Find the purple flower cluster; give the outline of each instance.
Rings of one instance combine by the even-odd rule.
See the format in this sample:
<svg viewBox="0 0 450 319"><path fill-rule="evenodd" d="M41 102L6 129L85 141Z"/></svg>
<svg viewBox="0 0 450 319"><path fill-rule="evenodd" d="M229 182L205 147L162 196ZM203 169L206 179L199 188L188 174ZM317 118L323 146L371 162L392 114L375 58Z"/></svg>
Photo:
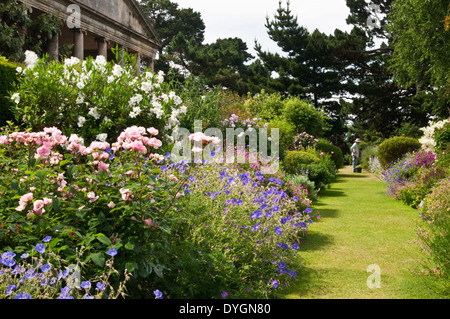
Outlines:
<svg viewBox="0 0 450 319"><path fill-rule="evenodd" d="M230 222L236 223L235 227L239 229L239 233L243 235L243 241L254 237L254 253L264 259L269 264L269 256L274 255L286 260L278 264L273 270L279 277L286 273L291 278L295 278L297 274L295 270L287 270L288 266L286 264L292 253L299 250L298 237L299 232L305 234L308 226L313 221L308 217L312 212L311 208L299 210L297 204L299 200L298 196L291 196L282 189L284 183L280 178L263 176L262 171L244 171L233 168L223 168L218 174L218 178L221 189L210 189L201 193L215 203L214 206L222 207L221 202L225 207L223 217L224 219L230 212L232 220L224 222L228 225L226 229L230 227ZM274 278L273 281L268 282L274 290L282 277ZM272 265L277 265L277 261L271 260ZM249 219L245 220L245 212ZM209 211L207 214L214 214ZM212 181L215 177L210 177Z"/></svg>
<svg viewBox="0 0 450 319"><path fill-rule="evenodd" d="M32 299L31 295L28 292L18 291L26 281L37 280L41 287L48 287L55 289L62 283L62 279L67 279L70 274L70 269L65 269L64 271L55 269L49 264L42 264L41 259L35 266L33 261L31 264L31 268L27 269L20 263L15 260L16 254L11 251L5 251L0 258L0 277L3 276L5 281L12 275L17 283L9 284L6 290L6 295L19 299ZM52 237L48 236L43 239L43 243L39 243L35 245L34 250L42 256L46 251L45 243L49 243ZM74 290L67 286L61 289L57 299L75 299L70 293ZM91 281L82 281L80 287L85 290L84 299L93 299L94 297L88 294L91 287ZM106 290L106 285L100 281L96 283L96 290L100 292ZM118 253L116 249L112 248L108 252L109 256L114 256ZM31 255L24 253L19 257L24 261Z"/></svg>
<svg viewBox="0 0 450 319"><path fill-rule="evenodd" d="M426 151L419 151L414 154L414 166L419 167L433 167L436 161L436 156L434 153Z"/></svg>

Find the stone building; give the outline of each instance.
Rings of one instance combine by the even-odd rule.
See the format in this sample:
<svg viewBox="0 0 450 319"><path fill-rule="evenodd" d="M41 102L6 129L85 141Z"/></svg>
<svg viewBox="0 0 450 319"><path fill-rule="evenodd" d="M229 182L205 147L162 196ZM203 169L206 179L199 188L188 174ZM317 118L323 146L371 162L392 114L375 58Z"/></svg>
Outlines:
<svg viewBox="0 0 450 319"><path fill-rule="evenodd" d="M159 46L159 41L151 21L141 10L135 0L21 0L28 7L32 19L42 13L46 13L59 17L63 22L60 35L55 36L49 43L48 52L51 59L57 60L60 48L64 45L73 45L71 54L81 60L89 56L103 55L109 60L116 59L110 48L116 47L136 56L136 64L140 65L142 60L152 71Z"/></svg>

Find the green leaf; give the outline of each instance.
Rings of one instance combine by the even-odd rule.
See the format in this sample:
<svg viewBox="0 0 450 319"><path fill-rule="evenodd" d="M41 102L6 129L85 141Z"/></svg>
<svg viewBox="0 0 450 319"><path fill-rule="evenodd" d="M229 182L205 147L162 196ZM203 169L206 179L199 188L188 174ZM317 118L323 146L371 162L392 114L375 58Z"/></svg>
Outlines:
<svg viewBox="0 0 450 319"><path fill-rule="evenodd" d="M151 263L146 260L142 262L139 268L139 275L144 278L148 277L152 272L153 269Z"/></svg>
<svg viewBox="0 0 450 319"><path fill-rule="evenodd" d="M103 253L94 253L96 254L91 254L89 257L95 264L101 267L103 267L105 263L105 255L104 257Z"/></svg>
<svg viewBox="0 0 450 319"><path fill-rule="evenodd" d="M72 176L73 174L77 169L77 165L72 165L68 168L67 172L69 176Z"/></svg>
<svg viewBox="0 0 450 319"><path fill-rule="evenodd" d="M11 188L17 191L19 190L19 185L17 181L15 180L11 182Z"/></svg>
<svg viewBox="0 0 450 319"><path fill-rule="evenodd" d="M135 243L132 241L128 241L125 245L125 249L130 250L134 250L135 246Z"/></svg>
<svg viewBox="0 0 450 319"><path fill-rule="evenodd" d="M136 264L133 262L128 262L125 264L125 268L130 272L133 272L136 268Z"/></svg>
<svg viewBox="0 0 450 319"><path fill-rule="evenodd" d="M102 243L108 246L112 245L111 244L111 240L103 234L102 235L101 233L96 235L97 239Z"/></svg>
<svg viewBox="0 0 450 319"><path fill-rule="evenodd" d="M60 212L60 208L61 200L58 198L54 198L52 201L53 210L56 212Z"/></svg>
<svg viewBox="0 0 450 319"><path fill-rule="evenodd" d="M41 179L46 178L49 172L49 170L45 169L41 170L39 170L35 172L35 174L36 178Z"/></svg>

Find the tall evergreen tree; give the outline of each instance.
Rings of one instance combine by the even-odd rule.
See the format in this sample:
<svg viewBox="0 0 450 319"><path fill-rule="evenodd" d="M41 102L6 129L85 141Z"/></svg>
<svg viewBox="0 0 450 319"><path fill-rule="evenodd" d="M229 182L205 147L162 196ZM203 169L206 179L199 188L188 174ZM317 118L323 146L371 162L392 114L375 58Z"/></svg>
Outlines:
<svg viewBox="0 0 450 319"><path fill-rule="evenodd" d="M276 74L276 77L271 76L261 83L259 89L264 88L269 92L277 91L286 95L294 95L311 101L317 109L323 109L332 120L331 124L334 128L332 134L338 135L342 133L343 123L340 119L341 107L338 98L344 88L341 81L339 68L342 67L333 54L336 48L336 42L334 38L316 30L311 33L304 27L300 25L297 17L292 14L289 0L284 7L281 1L272 21L266 17L266 27L270 38L277 43L284 54L264 52L258 42L255 47L261 62L256 62L251 66L252 74L249 79L254 83L256 78L261 79L264 74ZM255 84L254 89L259 88Z"/></svg>

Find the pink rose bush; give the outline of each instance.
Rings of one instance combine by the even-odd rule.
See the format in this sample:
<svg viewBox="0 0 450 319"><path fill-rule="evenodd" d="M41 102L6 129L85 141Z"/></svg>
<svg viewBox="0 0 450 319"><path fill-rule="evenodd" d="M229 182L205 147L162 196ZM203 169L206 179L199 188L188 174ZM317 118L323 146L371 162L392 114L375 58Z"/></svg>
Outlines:
<svg viewBox="0 0 450 319"><path fill-rule="evenodd" d="M56 127L45 128L39 132L12 132L0 136L0 168L1 172L0 203L3 208L0 212L0 247L16 241L26 243L42 236L51 236L60 240L59 253L70 260L74 255L74 248L88 245L90 253L87 258L100 268L91 270L93 276L104 267L104 248L124 249L127 253L122 254L124 259L117 264L119 268L139 272L143 277L153 269L147 265L154 258L149 255L135 252L146 248L151 243L167 240L160 234L171 227L168 217L174 208L175 201L169 198L177 199L185 177L174 171L162 172L159 168L161 162L165 159L163 155L155 153L161 149L163 142L158 138L159 130L152 127L131 126L123 131L114 143L96 140L87 145L83 138L73 132L68 138ZM154 198L166 198L163 202L156 204ZM100 236L101 240L94 240ZM159 267L156 262L154 267Z"/></svg>

